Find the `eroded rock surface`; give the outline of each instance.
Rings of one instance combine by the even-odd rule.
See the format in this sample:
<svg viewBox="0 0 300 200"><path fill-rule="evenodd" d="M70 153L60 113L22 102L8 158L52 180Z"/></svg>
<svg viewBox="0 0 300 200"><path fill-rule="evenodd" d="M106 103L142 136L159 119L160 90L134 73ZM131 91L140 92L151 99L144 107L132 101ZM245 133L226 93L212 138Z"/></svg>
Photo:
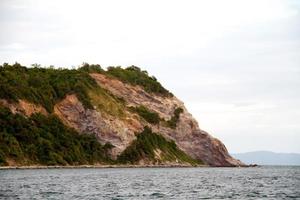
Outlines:
<svg viewBox="0 0 300 200"><path fill-rule="evenodd" d="M31 103L25 100L20 99L18 102L10 102L4 99L0 99L0 104L10 109L12 113L17 114L15 113L22 114L28 117L35 113L40 113L46 115L48 114L46 110L42 106Z"/></svg>
<svg viewBox="0 0 300 200"><path fill-rule="evenodd" d="M85 109L82 104L75 95L67 95L66 98L59 103L55 105L54 109L54 113L67 125L74 128L81 133L90 133L95 134L99 141L103 144L108 142L115 146L112 153L114 157L124 150L131 142L133 140L136 138L134 133L143 131L143 127L138 121L133 119L129 120L122 120L102 112L92 109Z"/></svg>
<svg viewBox="0 0 300 200"><path fill-rule="evenodd" d="M124 116L115 116L105 111L105 109L98 109L96 105L93 109L86 109L74 94L67 95L65 98L54 106L54 113L62 120L64 124L75 129L82 134L94 134L102 144L111 143L114 147L111 152L112 157L115 158L130 145L132 141L136 138L135 134L142 132L144 126L150 126L154 132L161 134L165 137L174 140L178 147L193 158L202 160L207 164L213 166L243 166L244 164L230 156L226 148L222 142L200 129L197 122L186 109L183 103L174 96L170 97L147 93L139 86L133 86L112 78L106 76L102 74L92 73L91 75L102 88L108 91L113 95L124 100L125 104L124 111ZM129 111L128 107L133 106L141 106L141 104L150 110L159 114L160 118L166 121L171 119L174 114L175 109L180 107L184 110L180 115L176 128L172 129L163 123L156 125L150 124L135 113ZM0 104L9 108L12 112L30 116L35 113L41 113L48 116L47 111L41 106L30 103L24 100L20 100L16 104L0 98ZM155 150L155 157L160 158L160 152ZM146 160L141 160L140 164L146 163Z"/></svg>
<svg viewBox="0 0 300 200"><path fill-rule="evenodd" d="M181 107L183 111L180 116L176 129L172 129L168 127L160 125L152 125L145 122L140 122L144 125L146 124L152 128L154 132L157 132L168 138L174 140L179 147L185 152L194 158L199 159L212 166L243 166L244 164L230 156L224 144L204 131L200 129L197 122L186 109L183 103L175 97L165 97L158 95L150 94L146 92L139 86L133 86L122 82L116 79L113 79L101 74L95 73L90 74L102 88L108 90L113 94L124 99L129 106L136 106L143 105L149 109L158 113L162 119L168 120L171 118L176 108ZM126 126L122 129L131 129L131 127Z"/></svg>

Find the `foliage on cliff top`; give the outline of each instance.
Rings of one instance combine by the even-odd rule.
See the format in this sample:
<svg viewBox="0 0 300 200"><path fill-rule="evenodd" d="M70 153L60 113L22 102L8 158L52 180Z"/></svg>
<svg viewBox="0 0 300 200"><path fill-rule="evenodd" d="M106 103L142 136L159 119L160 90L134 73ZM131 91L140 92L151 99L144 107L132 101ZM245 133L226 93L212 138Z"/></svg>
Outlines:
<svg viewBox="0 0 300 200"><path fill-rule="evenodd" d="M90 93L91 90L96 91L100 91L99 86L92 77L88 74L92 72L101 73L116 78L124 82L135 85L141 85L146 91L168 96L172 95L169 91L162 87L160 83L153 77L148 76L147 72L140 70L140 68L132 66L125 69L118 67L109 67L107 71L103 70L99 65L94 65L84 64L78 69L62 69L64 68L54 69L53 67L47 68L42 68L37 65L31 68L27 68L17 63L11 65L4 63L0 68L0 99L8 99L16 102L20 99L25 99L33 103L39 104L46 108L47 111L51 113L55 104L69 94L75 93L86 108L93 108L90 94L95 95L94 93ZM112 96L110 93L106 95ZM107 105L101 105L105 107Z"/></svg>
<svg viewBox="0 0 300 200"><path fill-rule="evenodd" d="M73 129L67 127L54 115L50 115L47 117L40 114L35 114L28 118L18 114L12 114L9 109L0 106L0 165L7 165L7 159L13 160L22 165L36 164L53 165L67 165L90 164L101 162L112 162L107 155L107 151L110 147L107 145L102 146L97 140L94 135L83 134L79 134Z"/></svg>
<svg viewBox="0 0 300 200"><path fill-rule="evenodd" d="M72 69L65 69L43 68L37 67L27 68L17 63L13 65L4 64L4 65L0 67L0 98L16 101L19 99L25 99L31 102L42 105L48 112L52 112L54 105L68 94L75 93L86 108L92 108L87 92L90 89L99 87L98 86L94 79L90 77L88 73L83 71Z"/></svg>
<svg viewBox="0 0 300 200"><path fill-rule="evenodd" d="M142 87L147 92L159 94L163 96L174 96L170 92L161 85L154 76L149 76L147 71L143 70L136 66L132 66L125 68L125 69L118 66L119 67L108 67L106 71L101 68L100 65L90 65L86 63L80 68L80 70L91 73L91 72L100 73L107 75L111 77L116 78L123 82L133 85L138 85Z"/></svg>
<svg viewBox="0 0 300 200"><path fill-rule="evenodd" d="M134 140L130 146L126 148L126 150L122 152L118 158L118 162L125 163L137 164L141 159L149 160L155 163L160 163L166 161L174 162L177 161L180 163L189 163L193 165L200 164L203 162L194 159L189 156L179 149L173 140L169 141L162 136L158 134L153 132L149 127L145 127L143 132L139 133L136 140ZM161 153L159 156L160 158L157 157L155 151L160 151Z"/></svg>
<svg viewBox="0 0 300 200"><path fill-rule="evenodd" d="M139 85L143 87L147 92L159 94L165 96L174 96L170 92L161 85L154 76L149 76L147 71L143 71L138 67L135 66L131 66L124 69L120 67L108 67L106 73L112 76L117 78L122 81L133 85Z"/></svg>

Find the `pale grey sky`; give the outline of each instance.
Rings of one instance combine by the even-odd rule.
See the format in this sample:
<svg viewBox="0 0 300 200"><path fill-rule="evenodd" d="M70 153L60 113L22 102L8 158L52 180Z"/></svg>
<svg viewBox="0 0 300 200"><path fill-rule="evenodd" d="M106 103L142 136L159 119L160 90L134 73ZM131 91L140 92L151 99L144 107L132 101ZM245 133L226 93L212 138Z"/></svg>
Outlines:
<svg viewBox="0 0 300 200"><path fill-rule="evenodd" d="M300 152L300 0L211 0L203 1L199 0L131 1L66 1L58 0L46 1L30 0L24 1L0 0L0 63L17 61L24 65L36 63L66 67L77 66L84 62L99 64L103 67L118 65L124 66L137 65L156 76L163 85L184 101L189 110L198 121L201 128L207 131L224 142L230 152L242 152L258 150L269 150L277 152Z"/></svg>

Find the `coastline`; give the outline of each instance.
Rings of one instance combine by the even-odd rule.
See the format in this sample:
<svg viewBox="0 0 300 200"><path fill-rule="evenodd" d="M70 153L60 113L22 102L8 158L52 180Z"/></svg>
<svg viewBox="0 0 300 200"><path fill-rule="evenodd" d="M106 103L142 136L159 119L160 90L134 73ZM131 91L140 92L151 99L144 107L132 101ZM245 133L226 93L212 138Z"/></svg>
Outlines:
<svg viewBox="0 0 300 200"><path fill-rule="evenodd" d="M207 165L194 165L196 166L189 165L177 164L157 165L127 165L123 164L125 165L66 165L68 166L60 165L47 166L45 165L38 165L18 166L0 166L0 170L13 169L68 169L87 168L187 168L206 167L211 167Z"/></svg>

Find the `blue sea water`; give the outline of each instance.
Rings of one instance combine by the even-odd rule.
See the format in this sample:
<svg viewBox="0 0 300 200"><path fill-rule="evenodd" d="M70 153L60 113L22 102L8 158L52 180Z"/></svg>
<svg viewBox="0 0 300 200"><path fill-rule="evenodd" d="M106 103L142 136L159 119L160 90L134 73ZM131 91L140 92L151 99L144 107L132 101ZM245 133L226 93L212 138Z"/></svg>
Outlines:
<svg viewBox="0 0 300 200"><path fill-rule="evenodd" d="M0 199L85 199L108 199L112 200L131 199L235 199L300 199L300 167L280 167L264 166L266 167L246 168L135 168L79 169L38 169L0 170Z"/></svg>

